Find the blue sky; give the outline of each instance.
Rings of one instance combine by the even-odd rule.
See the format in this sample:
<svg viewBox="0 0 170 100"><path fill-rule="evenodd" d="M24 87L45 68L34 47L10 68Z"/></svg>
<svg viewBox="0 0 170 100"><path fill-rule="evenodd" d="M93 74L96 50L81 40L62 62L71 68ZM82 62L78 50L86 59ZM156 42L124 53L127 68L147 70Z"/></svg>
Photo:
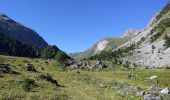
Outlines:
<svg viewBox="0 0 170 100"><path fill-rule="evenodd" d="M74 52L78 52L83 51L89 48L95 43L100 40L106 37L115 37L120 36L123 32L129 28L142 29L144 28L156 12L160 11L166 4L168 0L0 0L0 12L5 14L17 21L33 29L39 33L49 44L57 45L61 49L68 53Z"/></svg>

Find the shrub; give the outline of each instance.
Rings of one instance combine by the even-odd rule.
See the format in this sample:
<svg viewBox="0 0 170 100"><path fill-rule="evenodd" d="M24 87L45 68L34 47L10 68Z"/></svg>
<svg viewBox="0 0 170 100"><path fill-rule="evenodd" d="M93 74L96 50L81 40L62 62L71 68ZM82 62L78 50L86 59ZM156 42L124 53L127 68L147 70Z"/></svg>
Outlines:
<svg viewBox="0 0 170 100"><path fill-rule="evenodd" d="M165 40L165 44L163 45L167 48L169 48L170 46L170 36L169 38L166 34L164 38Z"/></svg>
<svg viewBox="0 0 170 100"><path fill-rule="evenodd" d="M32 88L38 85L35 84L35 81L32 79L25 79L22 83L22 89L25 91L31 91Z"/></svg>
<svg viewBox="0 0 170 100"><path fill-rule="evenodd" d="M70 58L67 54L61 51L57 52L57 54L55 55L55 59L59 62L64 63L66 59Z"/></svg>
<svg viewBox="0 0 170 100"><path fill-rule="evenodd" d="M150 39L150 41L151 43L158 39L166 29L168 27L170 27L170 18L169 18L162 20L155 28L151 30L152 35L154 32L158 32L157 33L153 35Z"/></svg>
<svg viewBox="0 0 170 100"><path fill-rule="evenodd" d="M152 49L155 49L156 48L153 44L152 47Z"/></svg>

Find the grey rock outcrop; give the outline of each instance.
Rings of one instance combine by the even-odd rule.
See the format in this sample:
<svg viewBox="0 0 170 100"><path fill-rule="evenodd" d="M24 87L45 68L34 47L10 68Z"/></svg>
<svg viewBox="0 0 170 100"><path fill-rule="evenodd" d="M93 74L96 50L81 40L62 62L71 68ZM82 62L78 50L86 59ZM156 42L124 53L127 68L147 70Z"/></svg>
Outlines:
<svg viewBox="0 0 170 100"><path fill-rule="evenodd" d="M144 100L161 100L161 97L154 94L147 94L144 96Z"/></svg>
<svg viewBox="0 0 170 100"><path fill-rule="evenodd" d="M67 67L72 68L83 68L92 69L97 68L101 69L104 68L108 68L108 66L102 62L100 61L87 61L85 60L83 61L71 59L68 59L66 62Z"/></svg>

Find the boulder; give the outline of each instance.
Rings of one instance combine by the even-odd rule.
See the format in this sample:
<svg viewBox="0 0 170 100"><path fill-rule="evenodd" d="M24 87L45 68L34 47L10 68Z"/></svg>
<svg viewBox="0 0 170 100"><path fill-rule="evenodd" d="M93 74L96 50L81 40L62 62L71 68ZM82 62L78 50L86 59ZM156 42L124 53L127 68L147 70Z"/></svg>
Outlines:
<svg viewBox="0 0 170 100"><path fill-rule="evenodd" d="M54 84L57 86L59 86L57 80L55 80L48 74L42 74L37 77L40 79L45 80Z"/></svg>
<svg viewBox="0 0 170 100"><path fill-rule="evenodd" d="M101 61L96 61L96 64L99 65L101 64Z"/></svg>
<svg viewBox="0 0 170 100"><path fill-rule="evenodd" d="M78 65L77 64L74 64L70 65L70 68L78 68Z"/></svg>
<svg viewBox="0 0 170 100"><path fill-rule="evenodd" d="M158 76L154 76L156 75L152 76L148 79L152 80L158 78Z"/></svg>
<svg viewBox="0 0 170 100"><path fill-rule="evenodd" d="M145 92L143 91L139 91L141 92L137 92L136 95L139 96L144 96L145 94Z"/></svg>
<svg viewBox="0 0 170 100"><path fill-rule="evenodd" d="M133 92L133 91L132 87L128 86L128 87L123 88L121 91L122 94L127 95L134 93Z"/></svg>
<svg viewBox="0 0 170 100"><path fill-rule="evenodd" d="M6 74L4 73L9 74L17 74L19 73L12 70L11 69L9 64L0 64L0 73L2 73Z"/></svg>
<svg viewBox="0 0 170 100"><path fill-rule="evenodd" d="M161 100L161 97L154 94L148 94L144 95L144 100Z"/></svg>
<svg viewBox="0 0 170 100"><path fill-rule="evenodd" d="M166 87L166 88L161 90L160 93L163 94L170 94L170 90Z"/></svg>
<svg viewBox="0 0 170 100"><path fill-rule="evenodd" d="M158 91L158 87L156 86L151 86L147 88L149 89L147 90L152 91Z"/></svg>
<svg viewBox="0 0 170 100"><path fill-rule="evenodd" d="M25 67L26 65L26 70L29 71L33 72L37 72L35 68L32 64L26 64Z"/></svg>

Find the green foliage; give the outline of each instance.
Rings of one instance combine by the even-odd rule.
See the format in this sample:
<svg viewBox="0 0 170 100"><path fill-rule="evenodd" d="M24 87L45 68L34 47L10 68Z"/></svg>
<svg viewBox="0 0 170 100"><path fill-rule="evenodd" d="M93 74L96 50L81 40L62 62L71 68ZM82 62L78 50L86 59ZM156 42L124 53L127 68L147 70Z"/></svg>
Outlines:
<svg viewBox="0 0 170 100"><path fill-rule="evenodd" d="M67 54L61 51L57 52L57 53L55 57L56 60L60 62L64 62L66 59L70 58Z"/></svg>
<svg viewBox="0 0 170 100"><path fill-rule="evenodd" d="M50 45L42 49L41 54L41 58L47 59L51 59L55 58L55 57L58 51L59 52L60 51L55 45L51 46Z"/></svg>
<svg viewBox="0 0 170 100"><path fill-rule="evenodd" d="M15 56L26 57L39 57L39 52L38 52L39 50L35 47L22 42L9 37L10 36L5 35L5 34L0 32L0 54L3 55Z"/></svg>
<svg viewBox="0 0 170 100"><path fill-rule="evenodd" d="M167 48L169 48L170 46L170 36L169 38L166 34L164 38L165 40L165 44L163 45Z"/></svg>
<svg viewBox="0 0 170 100"><path fill-rule="evenodd" d="M170 18L169 18L162 20L152 31L151 29L151 33L157 32L157 33L153 35L150 39L150 41L151 43L158 39L169 26L170 28Z"/></svg>
<svg viewBox="0 0 170 100"><path fill-rule="evenodd" d="M63 70L65 69L67 64L66 65L66 60L71 58L64 52L63 51L59 51L56 55L55 57L56 61L54 64L56 65L54 66L57 66Z"/></svg>
<svg viewBox="0 0 170 100"><path fill-rule="evenodd" d="M162 17L167 13L170 11L170 0L167 4L159 14L159 15L156 16L157 21L158 20Z"/></svg>
<svg viewBox="0 0 170 100"><path fill-rule="evenodd" d="M22 83L22 89L25 91L31 91L32 88L36 86L35 83L36 82L32 79L25 79Z"/></svg>

